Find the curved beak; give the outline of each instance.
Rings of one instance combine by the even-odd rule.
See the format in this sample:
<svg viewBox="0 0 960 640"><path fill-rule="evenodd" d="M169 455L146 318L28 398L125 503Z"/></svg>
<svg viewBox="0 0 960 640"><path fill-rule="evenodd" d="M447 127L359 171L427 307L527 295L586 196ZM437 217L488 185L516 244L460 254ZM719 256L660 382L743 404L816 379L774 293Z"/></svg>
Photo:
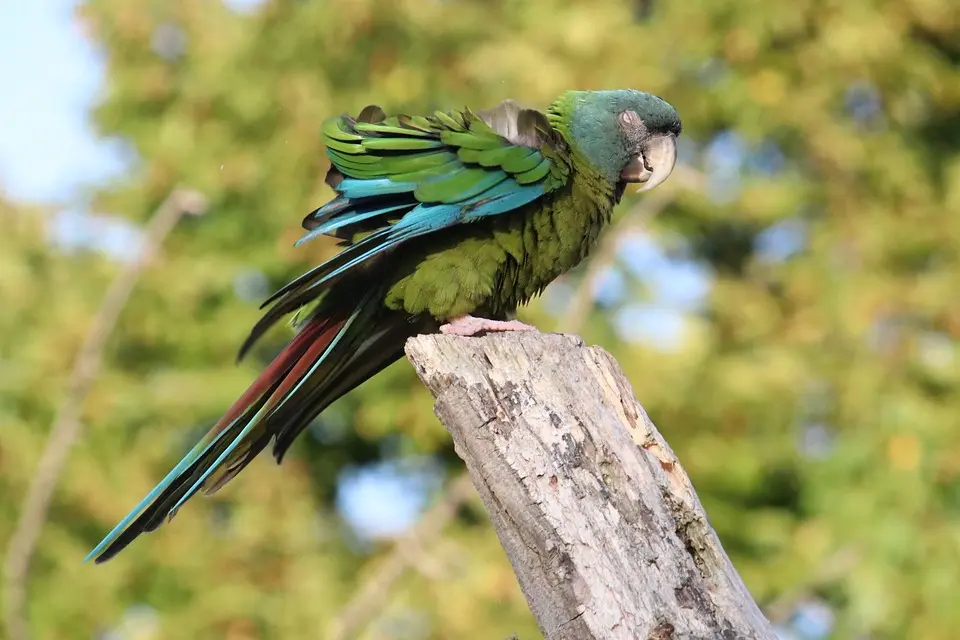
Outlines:
<svg viewBox="0 0 960 640"><path fill-rule="evenodd" d="M670 176L675 166L677 158L676 136L671 134L653 136L645 142L641 149L641 153L634 157L621 172L620 176L622 180L628 183L638 183L644 185L637 191L648 191L662 183Z"/></svg>

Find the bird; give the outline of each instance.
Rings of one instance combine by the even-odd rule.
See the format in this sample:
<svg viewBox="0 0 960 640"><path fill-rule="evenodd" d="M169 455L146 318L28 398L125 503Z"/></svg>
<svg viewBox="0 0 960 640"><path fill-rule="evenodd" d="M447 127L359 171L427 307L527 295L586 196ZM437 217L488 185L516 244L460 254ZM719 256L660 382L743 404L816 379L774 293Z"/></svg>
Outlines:
<svg viewBox="0 0 960 640"><path fill-rule="evenodd" d="M675 167L682 122L675 108L657 95L633 89L565 91L543 111L522 106L511 98L488 110L438 110L426 115L386 114L380 106L368 105L355 117L344 115L324 119L320 132L330 164L324 180L335 196L305 216L299 246L321 236L336 238L340 252L292 280L267 299L260 308L268 308L239 349L240 359L272 325L288 315L296 334L228 410L167 475L86 557L100 563L112 558L143 533L154 531L199 491L213 495L270 444L278 465L298 435L330 404L402 357L405 340L417 334L440 333L468 337L493 332L537 330L513 318L516 309L541 293L549 283L584 260L630 184L643 193L665 182Z"/></svg>

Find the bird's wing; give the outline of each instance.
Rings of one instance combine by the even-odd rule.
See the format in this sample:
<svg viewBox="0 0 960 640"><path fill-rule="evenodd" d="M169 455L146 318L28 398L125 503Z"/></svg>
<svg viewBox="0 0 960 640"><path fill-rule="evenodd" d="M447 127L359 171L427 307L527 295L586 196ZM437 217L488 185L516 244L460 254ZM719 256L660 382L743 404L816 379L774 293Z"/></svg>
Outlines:
<svg viewBox="0 0 960 640"><path fill-rule="evenodd" d="M311 230L300 243L320 235L347 230L358 222L367 222L366 229L390 227L396 241L415 231L431 231L514 210L565 184L571 168L563 140L540 111L519 108L513 101L506 101L493 110L478 114L468 110L436 114L425 117L400 115L386 118L378 106L367 107L356 120L345 116L325 121L322 132L332 166L328 181L338 193L338 197L305 218L304 226ZM404 204L414 205L414 209L398 213ZM382 213L369 205L382 205Z"/></svg>
<svg viewBox="0 0 960 640"><path fill-rule="evenodd" d="M357 118L343 116L326 120L321 129L331 165L327 180L338 196L306 217L302 224L309 231L297 244L330 234L343 240L345 250L287 284L263 303L272 306L253 330L241 353L279 318L313 300L338 279L361 265L366 265L413 238L517 210L567 185L573 165L565 141L540 111L522 108L509 99L490 111L476 113L470 110L436 113L429 116L386 115L378 106L367 106Z"/></svg>

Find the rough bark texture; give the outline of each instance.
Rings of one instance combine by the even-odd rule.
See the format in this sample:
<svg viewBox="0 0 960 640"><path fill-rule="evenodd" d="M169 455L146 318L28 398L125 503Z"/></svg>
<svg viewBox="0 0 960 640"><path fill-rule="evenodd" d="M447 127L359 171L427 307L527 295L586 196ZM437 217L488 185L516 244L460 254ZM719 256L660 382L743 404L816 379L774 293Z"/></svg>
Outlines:
<svg viewBox="0 0 960 640"><path fill-rule="evenodd" d="M543 634L548 640L633 639L704 639L775 638L774 633L733 568L707 518L686 473L637 400L615 360L601 348L587 347L575 336L523 332L470 338L437 335L419 336L408 341L405 352L436 399L436 413L450 433L483 500Z"/></svg>

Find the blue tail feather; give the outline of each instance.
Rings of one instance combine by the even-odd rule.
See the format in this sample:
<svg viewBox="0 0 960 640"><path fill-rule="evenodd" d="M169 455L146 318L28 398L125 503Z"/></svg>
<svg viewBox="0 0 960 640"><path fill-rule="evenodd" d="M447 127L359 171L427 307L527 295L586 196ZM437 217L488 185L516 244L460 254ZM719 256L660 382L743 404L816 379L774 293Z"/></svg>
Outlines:
<svg viewBox="0 0 960 640"><path fill-rule="evenodd" d="M207 444L201 442L194 446L168 474L119 522L85 558L84 563L99 555L105 549L116 540L127 527L133 521L164 491L171 486L176 479L208 450L215 445L230 429L224 429L214 440Z"/></svg>
<svg viewBox="0 0 960 640"><path fill-rule="evenodd" d="M250 420L230 444L194 483L173 507L170 513L175 513L187 500L191 498L209 477L227 458L254 428L260 423L264 416L278 408L265 403ZM295 395L302 385L320 365L324 362L331 351L342 338L365 306L361 303L352 314L305 376L301 378L296 385L281 401L279 406Z"/></svg>

